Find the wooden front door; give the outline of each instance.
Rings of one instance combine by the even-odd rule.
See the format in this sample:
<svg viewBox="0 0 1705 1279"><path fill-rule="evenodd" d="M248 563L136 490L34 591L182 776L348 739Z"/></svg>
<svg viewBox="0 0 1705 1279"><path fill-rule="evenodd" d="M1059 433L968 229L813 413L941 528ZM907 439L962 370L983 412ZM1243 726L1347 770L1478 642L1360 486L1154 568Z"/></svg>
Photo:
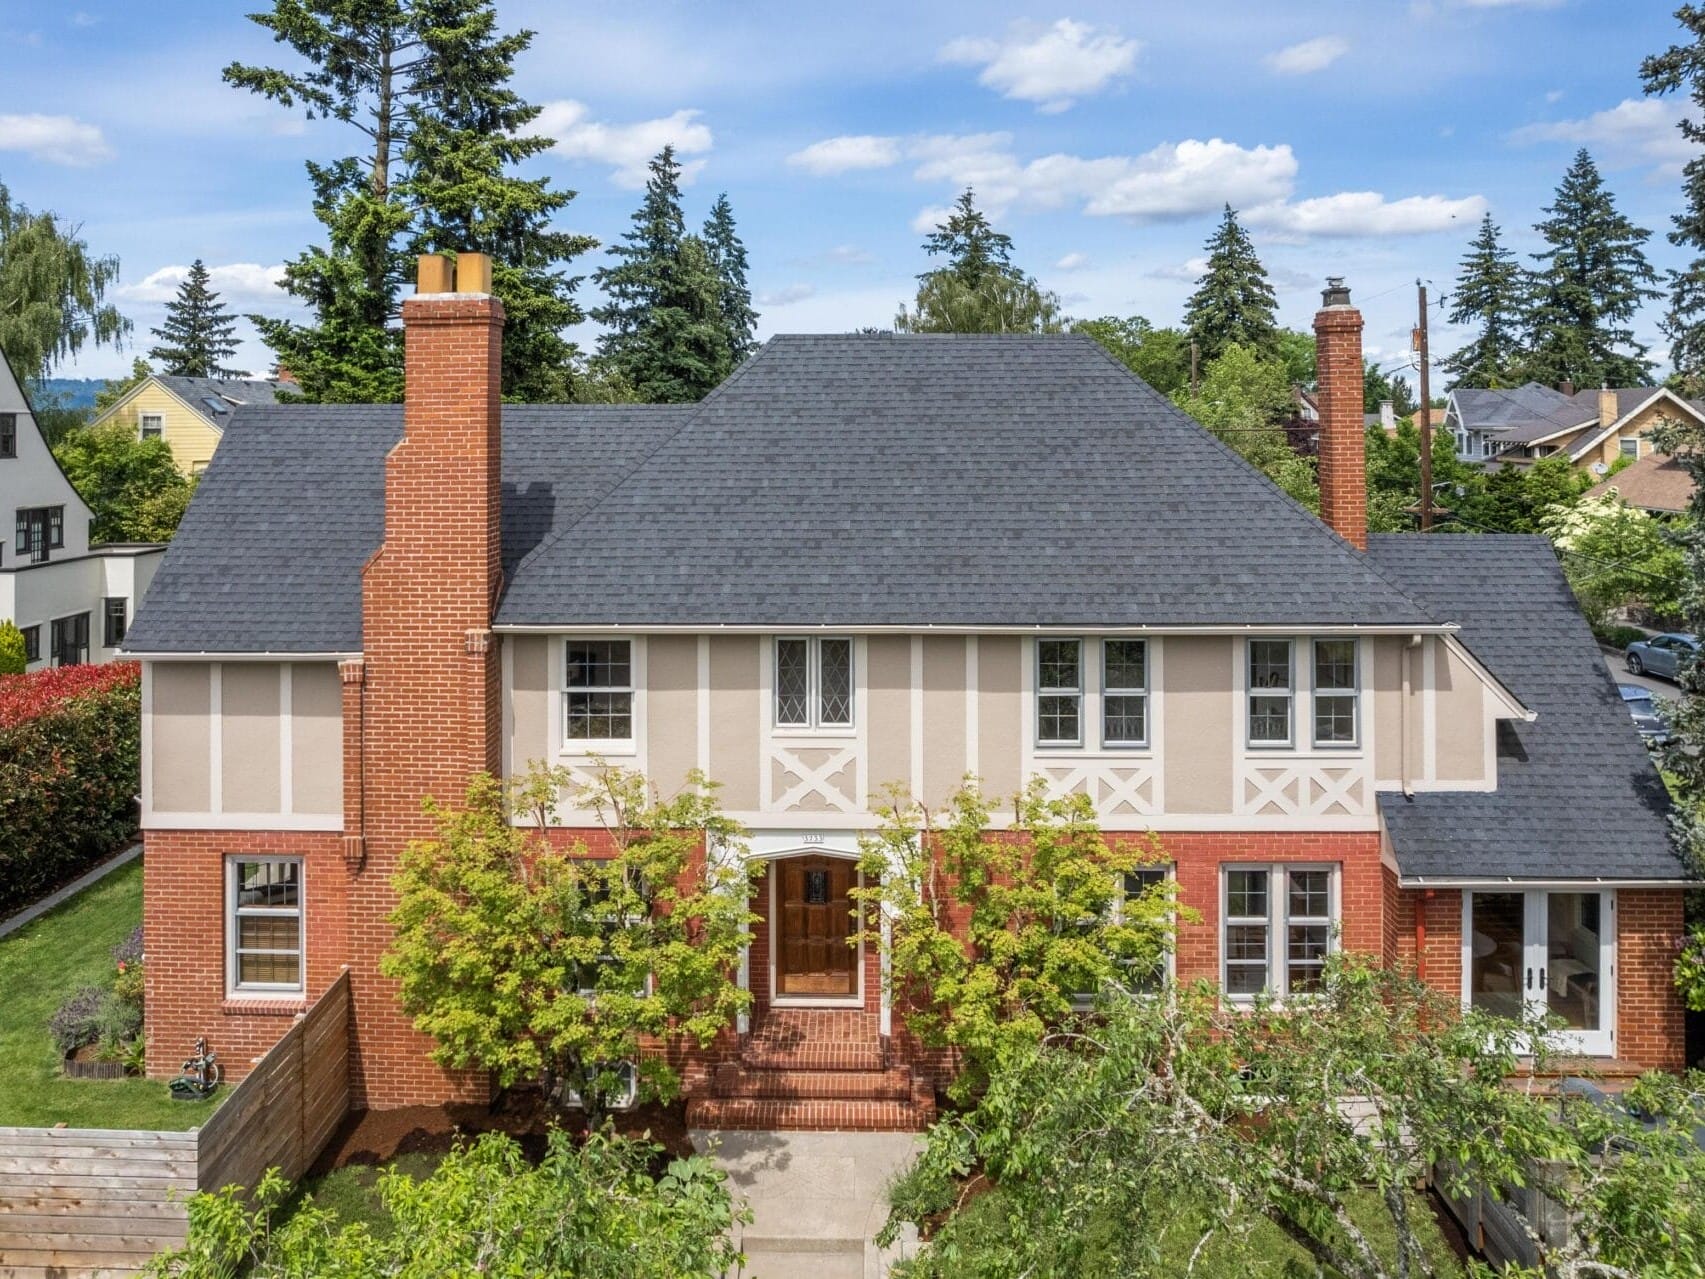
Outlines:
<svg viewBox="0 0 1705 1279"><path fill-rule="evenodd" d="M855 931L849 892L856 884L857 864L845 859L819 856L785 858L772 867L776 876L776 993L781 996L829 998L858 996L859 990L857 966L858 948L849 942Z"/></svg>

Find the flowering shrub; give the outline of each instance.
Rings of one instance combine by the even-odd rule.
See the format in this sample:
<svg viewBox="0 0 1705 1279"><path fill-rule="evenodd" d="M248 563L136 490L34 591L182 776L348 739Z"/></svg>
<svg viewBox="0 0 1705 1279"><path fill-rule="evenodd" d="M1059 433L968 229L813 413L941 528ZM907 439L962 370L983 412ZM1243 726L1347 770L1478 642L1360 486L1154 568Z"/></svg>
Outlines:
<svg viewBox="0 0 1705 1279"><path fill-rule="evenodd" d="M54 668L23 675L0 676L0 916L22 906L114 850L136 829L135 799L140 787L140 676L136 663L119 664Z"/></svg>
<svg viewBox="0 0 1705 1279"><path fill-rule="evenodd" d="M1686 1007L1695 1011L1705 1012L1705 926L1695 926L1683 942L1674 969L1675 984Z"/></svg>
<svg viewBox="0 0 1705 1279"><path fill-rule="evenodd" d="M81 988L63 1002L49 1022L49 1031L61 1055L67 1055L82 1046L96 1041L99 1036L99 1021L108 997L107 992L98 986L89 985Z"/></svg>

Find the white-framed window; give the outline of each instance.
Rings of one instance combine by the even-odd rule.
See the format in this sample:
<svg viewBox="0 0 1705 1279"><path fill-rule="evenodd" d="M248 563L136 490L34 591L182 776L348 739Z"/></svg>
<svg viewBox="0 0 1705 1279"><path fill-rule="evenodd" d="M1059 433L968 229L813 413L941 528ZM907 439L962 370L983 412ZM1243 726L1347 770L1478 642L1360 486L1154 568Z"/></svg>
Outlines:
<svg viewBox="0 0 1705 1279"><path fill-rule="evenodd" d="M1620 456L1635 459L1640 456L1640 442L1638 437L1632 438L1623 438L1619 440L1619 448Z"/></svg>
<svg viewBox="0 0 1705 1279"><path fill-rule="evenodd" d="M1171 975L1173 955L1170 949L1152 966L1143 971L1134 960L1128 965L1127 988L1140 993L1156 993L1163 989ZM1174 867L1164 864L1139 867L1124 874L1122 878L1120 904L1130 898L1139 896L1171 880Z"/></svg>
<svg viewBox="0 0 1705 1279"><path fill-rule="evenodd" d="M1230 999L1250 999L1265 991L1279 998L1311 992L1319 986L1327 956L1333 948L1337 910L1335 877L1333 867L1301 865L1223 866L1222 871L1221 927L1222 987Z"/></svg>
<svg viewBox="0 0 1705 1279"><path fill-rule="evenodd" d="M607 638L573 639L565 640L564 693L564 735L566 742L580 749L608 742L631 744L634 734L634 693L632 640Z"/></svg>
<svg viewBox="0 0 1705 1279"><path fill-rule="evenodd" d="M850 729L854 724L853 641L845 637L778 637L774 646L774 723L777 728L802 729Z"/></svg>
<svg viewBox="0 0 1705 1279"><path fill-rule="evenodd" d="M139 416L139 437L143 440L163 438L164 414L143 412Z"/></svg>
<svg viewBox="0 0 1705 1279"><path fill-rule="evenodd" d="M1039 745L1076 746L1082 742L1083 664L1083 642L1078 639L1039 639L1036 643L1036 736Z"/></svg>
<svg viewBox="0 0 1705 1279"><path fill-rule="evenodd" d="M1144 639L1108 638L1101 641L1102 677L1101 730L1103 747L1142 747L1148 745L1148 645Z"/></svg>
<svg viewBox="0 0 1705 1279"><path fill-rule="evenodd" d="M1490 457L1494 455L1496 451L1496 445L1494 440L1488 436L1483 436L1481 442L1481 451L1482 457Z"/></svg>
<svg viewBox="0 0 1705 1279"><path fill-rule="evenodd" d="M236 855L227 859L227 988L233 992L298 993L304 991L302 859L298 857Z"/></svg>
<svg viewBox="0 0 1705 1279"><path fill-rule="evenodd" d="M1250 745L1263 747L1290 746L1293 741L1293 708L1294 698L1293 645L1290 639L1250 639L1247 643L1247 740Z"/></svg>
<svg viewBox="0 0 1705 1279"><path fill-rule="evenodd" d="M1316 747L1355 747L1359 738L1359 684L1358 641L1353 638L1323 638L1312 641L1313 667L1313 742Z"/></svg>

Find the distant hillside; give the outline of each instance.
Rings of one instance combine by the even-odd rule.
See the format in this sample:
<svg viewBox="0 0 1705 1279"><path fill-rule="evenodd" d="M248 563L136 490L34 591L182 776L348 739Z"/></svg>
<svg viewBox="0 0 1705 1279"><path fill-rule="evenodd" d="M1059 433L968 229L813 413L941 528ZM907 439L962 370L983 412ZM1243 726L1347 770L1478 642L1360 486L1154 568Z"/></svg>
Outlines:
<svg viewBox="0 0 1705 1279"><path fill-rule="evenodd" d="M59 402L62 407L73 409L87 409L93 407L97 393L105 384L103 379L87 378L51 378L37 384L49 397Z"/></svg>

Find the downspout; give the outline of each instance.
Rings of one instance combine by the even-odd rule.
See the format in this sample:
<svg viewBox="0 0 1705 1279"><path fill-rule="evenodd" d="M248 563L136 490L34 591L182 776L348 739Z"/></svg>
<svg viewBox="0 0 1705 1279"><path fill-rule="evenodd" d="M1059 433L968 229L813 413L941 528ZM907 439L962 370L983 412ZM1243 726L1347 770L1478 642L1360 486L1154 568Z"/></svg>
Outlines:
<svg viewBox="0 0 1705 1279"><path fill-rule="evenodd" d="M1428 889L1423 892L1421 901L1417 905L1415 929L1416 977L1422 984L1426 984L1427 978L1426 949L1426 913L1434 894L1434 889Z"/></svg>
<svg viewBox="0 0 1705 1279"><path fill-rule="evenodd" d="M1399 781L1404 798L1413 798L1413 792L1410 782L1410 726L1412 693L1411 654L1420 650L1424 638L1419 634L1413 634L1401 655L1400 743L1399 762Z"/></svg>

